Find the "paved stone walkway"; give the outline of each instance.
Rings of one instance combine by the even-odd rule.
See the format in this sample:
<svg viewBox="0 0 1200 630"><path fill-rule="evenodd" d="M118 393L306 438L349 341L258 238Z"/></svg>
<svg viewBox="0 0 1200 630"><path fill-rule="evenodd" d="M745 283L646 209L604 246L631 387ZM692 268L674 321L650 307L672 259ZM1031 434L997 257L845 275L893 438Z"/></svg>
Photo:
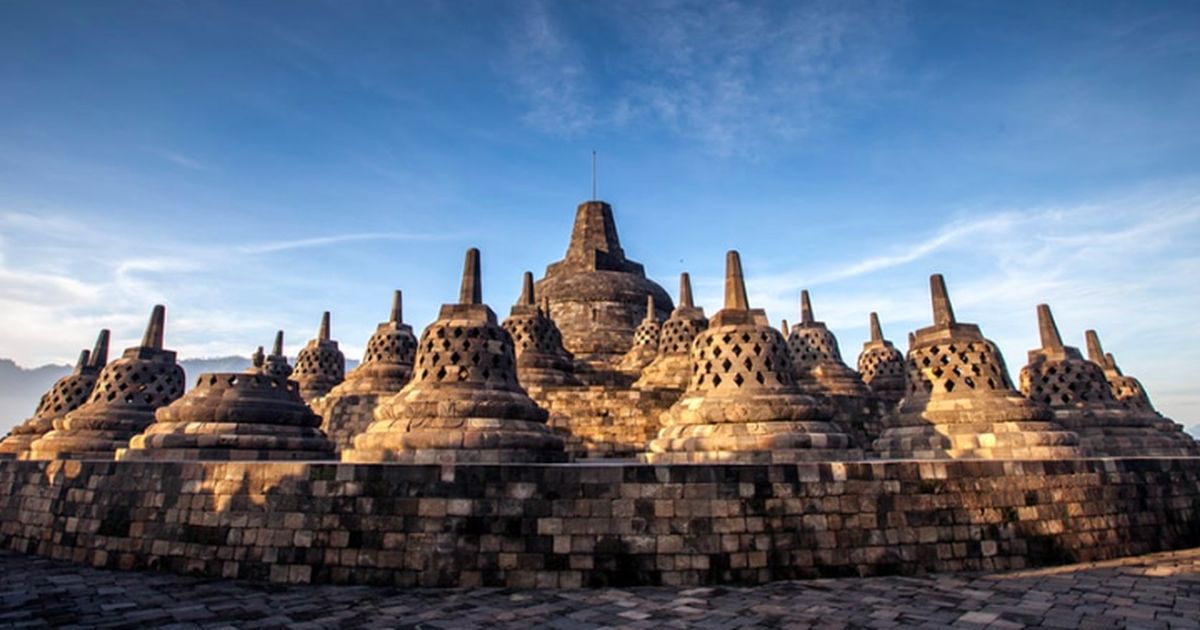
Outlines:
<svg viewBox="0 0 1200 630"><path fill-rule="evenodd" d="M456 627L581 628L605 626L639 628L729 628L774 627L871 628L912 627L1016 628L1030 626L1061 628L1200 628L1200 548L1099 563L1005 573L782 582L758 587L659 588L520 591L497 589L453 590L403 590L371 587L291 586L192 578L165 574L94 570L34 557L0 552L0 625L34 626L63 625L289 628L351 626L445 628Z"/></svg>

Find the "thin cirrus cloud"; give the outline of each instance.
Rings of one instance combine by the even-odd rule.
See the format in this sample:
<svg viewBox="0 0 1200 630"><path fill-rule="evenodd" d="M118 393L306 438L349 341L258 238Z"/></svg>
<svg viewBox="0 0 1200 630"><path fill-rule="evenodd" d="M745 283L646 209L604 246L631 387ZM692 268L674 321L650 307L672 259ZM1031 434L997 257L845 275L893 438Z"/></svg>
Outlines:
<svg viewBox="0 0 1200 630"><path fill-rule="evenodd" d="M248 254L262 254L343 244L366 241L402 241L425 242L453 240L466 238L470 234L449 232L433 233L376 232L370 233L337 234L324 236L237 246L234 250Z"/></svg>
<svg viewBox="0 0 1200 630"><path fill-rule="evenodd" d="M838 104L886 89L890 47L900 36L903 17L897 8L862 7L854 3L790 3L774 7L728 2L680 2L658 3L625 2L597 19L597 29L612 41L588 42L586 33L570 29L546 3L533 3L518 17L501 74L508 78L526 109L524 119L531 128L550 135L571 136L606 128L643 128L667 131L676 138L696 143L707 152L719 155L748 154L772 142L795 140L835 115Z"/></svg>

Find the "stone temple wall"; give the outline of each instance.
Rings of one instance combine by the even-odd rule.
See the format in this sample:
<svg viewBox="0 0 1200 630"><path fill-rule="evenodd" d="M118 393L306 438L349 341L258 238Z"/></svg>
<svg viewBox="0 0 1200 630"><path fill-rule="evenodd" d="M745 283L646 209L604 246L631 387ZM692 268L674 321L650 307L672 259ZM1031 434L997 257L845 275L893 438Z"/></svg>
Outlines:
<svg viewBox="0 0 1200 630"><path fill-rule="evenodd" d="M84 461L0 462L0 547L109 568L149 568L184 573L290 582L376 583L401 585L549 587L746 582L805 577L1000 569L1098 559L1200 545L1200 458L1027 461L813 463L796 465L651 465L614 463L561 465L361 465L330 463L200 463Z"/></svg>

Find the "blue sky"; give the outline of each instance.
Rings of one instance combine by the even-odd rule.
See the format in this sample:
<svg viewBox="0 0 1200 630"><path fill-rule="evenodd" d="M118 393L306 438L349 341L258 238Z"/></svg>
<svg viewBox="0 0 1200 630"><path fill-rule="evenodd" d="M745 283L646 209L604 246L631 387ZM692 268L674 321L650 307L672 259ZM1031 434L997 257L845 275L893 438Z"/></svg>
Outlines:
<svg viewBox="0 0 1200 630"><path fill-rule="evenodd" d="M1200 331L1200 5L1193 3L613 2L152 2L3 2L0 16L0 353L26 365L71 361L102 326L113 328L117 349L135 343L153 302L168 303L168 344L186 357L248 352L284 327L291 353L315 332L321 309L332 309L334 335L353 357L388 310L391 289L405 290L407 321L422 328L455 293L464 248L482 248L486 299L503 316L518 294L521 270L541 271L564 252L575 204L590 196L589 152L599 150L599 195L613 204L626 251L673 293L678 271L691 271L699 300L712 312L718 307L723 252L741 249L753 304L766 307L773 321L798 318L798 290L811 289L817 317L831 323L851 363L866 336L867 311L878 310L892 340L929 321L927 275L944 272L961 319L976 322L1003 347L1013 377L1036 342L1035 303L1050 302L1067 341L1081 346L1083 328L1096 327L1125 370L1142 378L1161 409L1189 425L1200 421L1193 357Z"/></svg>

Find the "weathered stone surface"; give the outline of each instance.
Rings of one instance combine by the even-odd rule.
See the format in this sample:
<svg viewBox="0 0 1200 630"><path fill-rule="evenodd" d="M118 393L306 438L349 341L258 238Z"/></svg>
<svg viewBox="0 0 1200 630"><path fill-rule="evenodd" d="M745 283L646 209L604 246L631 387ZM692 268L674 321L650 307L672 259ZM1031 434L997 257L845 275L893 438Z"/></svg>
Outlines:
<svg viewBox="0 0 1200 630"><path fill-rule="evenodd" d="M548 315L548 308L538 305L532 273L527 271L523 277L522 292L517 304L512 307L509 317L502 322L502 328L507 331L513 340L519 382L525 388L575 386L580 385L579 379L575 376L574 359L564 348L561 333L555 323Z"/></svg>
<svg viewBox="0 0 1200 630"><path fill-rule="evenodd" d="M620 585L692 585L727 582L750 583L805 577L994 570L1093 560L1200 545L1200 458L1043 460L1039 461L850 462L776 465L704 464L666 466L610 463L559 465L371 465L336 463L203 462L0 462L0 548L108 568L141 569L286 582L538 588Z"/></svg>
<svg viewBox="0 0 1200 630"><path fill-rule="evenodd" d="M977 325L956 322L942 275L934 274L931 280L934 325L915 331L907 358L907 393L891 426L886 427L874 449L884 457L915 458L991 458L1034 459L1052 457L1079 457L1085 454L1077 435L1058 424L1047 406L1024 397L1014 389L998 347L983 336Z"/></svg>
<svg viewBox="0 0 1200 630"><path fill-rule="evenodd" d="M543 408L549 412L548 425L564 440L566 450L575 458L632 458L645 451L650 441L656 437L661 427L659 417L679 398L680 392L668 390L641 390L603 386L563 388L530 388L529 395Z"/></svg>
<svg viewBox="0 0 1200 630"><path fill-rule="evenodd" d="M194 388L181 398L155 412L155 422L130 440L128 448L117 449L116 459L180 461L197 460L316 460L333 458L334 445L319 427L321 419L309 409L300 396L298 384L281 376L239 373L206 373L199 377Z"/></svg>
<svg viewBox="0 0 1200 630"><path fill-rule="evenodd" d="M312 401L311 406L323 418L322 429L336 443L339 452L352 447L354 437L365 431L373 420L374 411L379 401L398 393L411 378L417 341L411 327L403 322L402 295L397 289L394 294L389 320L379 324L368 342L362 362L347 374L345 380L333 388L327 395Z"/></svg>
<svg viewBox="0 0 1200 630"><path fill-rule="evenodd" d="M691 377L691 349L694 339L709 326L702 308L694 306L690 277L687 273L682 273L680 279L680 291L679 304L662 326L656 355L653 361L644 368L640 377L634 384L635 389L670 391L680 394L685 390Z"/></svg>
<svg viewBox="0 0 1200 630"><path fill-rule="evenodd" d="M603 201L588 201L578 206L570 242L565 258L548 266L544 277L537 282L537 293L549 301L550 315L562 333L564 345L577 359L593 367L613 368L632 345L634 328L645 316L645 302L647 295L655 298L657 320L666 318L672 309L671 299L660 286L646 278L642 265L626 258L617 234L611 206Z"/></svg>
<svg viewBox="0 0 1200 630"><path fill-rule="evenodd" d="M1200 455L1200 447L1178 425L1163 428L1163 424L1175 425L1142 405L1149 400L1142 396L1133 406L1116 399L1101 366L1084 358L1078 348L1065 346L1048 305L1037 306L1037 311L1041 348L1028 352L1029 362L1020 372L1020 387L1023 394L1050 407L1059 423L1078 434L1081 445L1097 455L1128 456Z"/></svg>
<svg viewBox="0 0 1200 630"><path fill-rule="evenodd" d="M63 416L80 406L88 399L100 373L107 361L109 338L110 332L106 329L100 331L93 351L83 350L72 373L60 379L42 396L33 416L14 428L0 443L0 458L15 457L29 450L31 444L52 429L54 420Z"/></svg>
<svg viewBox="0 0 1200 630"><path fill-rule="evenodd" d="M898 404L905 394L905 357L891 342L884 338L878 316L873 311L870 315L870 340L865 343L857 361L858 369L863 381L876 396L893 405Z"/></svg>
<svg viewBox="0 0 1200 630"><path fill-rule="evenodd" d="M53 429L31 444L29 450L19 456L24 459L111 459L117 449L126 446L128 440L153 422L155 410L175 400L183 394L185 375L183 370L176 362L176 352L163 349L165 322L165 307L157 305L154 309L140 346L127 349L122 356L103 368L86 403L53 421Z"/></svg>
<svg viewBox="0 0 1200 630"><path fill-rule="evenodd" d="M518 384L512 338L497 324L495 314L482 301L478 249L467 251L459 303L443 305L438 318L424 330L417 351L413 379L395 396L381 403L376 412L376 420L354 440L354 448L342 452L343 461L464 462L507 462L560 461L566 459L561 438L552 434L546 424L547 412L539 407Z"/></svg>
<svg viewBox="0 0 1200 630"><path fill-rule="evenodd" d="M345 374L345 359L336 342L330 338L330 314L327 310L323 315L317 337L309 341L298 354L295 367L289 377L300 385L300 393L304 400L310 403L327 394L337 385L343 381Z"/></svg>
<svg viewBox="0 0 1200 630"><path fill-rule="evenodd" d="M634 331L633 344L623 357L619 365L619 369L636 377L640 376L642 371L657 355L660 341L661 325L657 317L653 296L647 296L646 316Z"/></svg>
<svg viewBox="0 0 1200 630"><path fill-rule="evenodd" d="M692 378L684 395L662 417L663 428L644 456L650 462L692 462L715 461L773 462L852 459L861 457L861 451L853 449L851 437L835 428L830 421L830 412L797 388L790 353L780 333L766 323L766 315L749 307L738 253L730 250L726 259L725 307L713 317L708 327L692 344Z"/></svg>

